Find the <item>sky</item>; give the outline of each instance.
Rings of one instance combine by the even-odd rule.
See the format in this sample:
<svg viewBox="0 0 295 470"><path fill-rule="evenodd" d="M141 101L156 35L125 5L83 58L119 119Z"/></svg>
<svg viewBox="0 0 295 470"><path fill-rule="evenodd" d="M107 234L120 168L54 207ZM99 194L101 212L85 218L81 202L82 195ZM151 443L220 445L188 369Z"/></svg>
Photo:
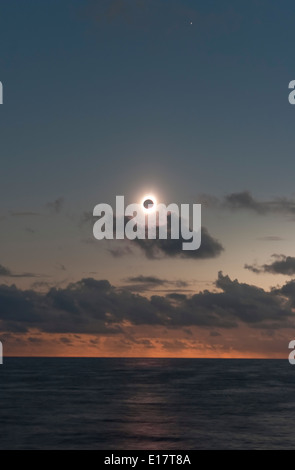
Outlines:
<svg viewBox="0 0 295 470"><path fill-rule="evenodd" d="M0 80L3 85L3 103L0 107L0 225L0 337L5 355L22 356L219 357L289 357L288 344L295 336L295 236L294 141L295 107L288 102L288 83L295 78L293 47L295 36L295 7L293 1L239 0L98 0L29 0L22 2L2 0L0 7ZM93 235L93 208L100 203L115 205L116 195L124 195L127 203L139 203L145 194L153 194L160 203L202 204L202 242L199 250L183 253L179 243L141 243L137 240L96 240Z"/></svg>

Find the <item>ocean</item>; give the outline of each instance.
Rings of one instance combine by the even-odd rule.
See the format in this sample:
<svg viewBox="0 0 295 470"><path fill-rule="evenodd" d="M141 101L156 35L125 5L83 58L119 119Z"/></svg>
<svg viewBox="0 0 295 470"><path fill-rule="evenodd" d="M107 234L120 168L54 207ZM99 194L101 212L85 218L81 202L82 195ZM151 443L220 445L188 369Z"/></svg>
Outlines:
<svg viewBox="0 0 295 470"><path fill-rule="evenodd" d="M91 449L114 450L160 450L237 449L293 449L295 445L295 367L285 360L178 359L56 358L4 358L4 364L0 366L0 449Z"/></svg>

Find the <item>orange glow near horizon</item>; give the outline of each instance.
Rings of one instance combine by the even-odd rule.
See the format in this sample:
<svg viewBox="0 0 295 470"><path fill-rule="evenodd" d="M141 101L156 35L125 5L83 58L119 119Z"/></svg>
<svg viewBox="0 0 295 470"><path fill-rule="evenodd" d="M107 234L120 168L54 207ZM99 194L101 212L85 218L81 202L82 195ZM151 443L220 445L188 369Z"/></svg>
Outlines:
<svg viewBox="0 0 295 470"><path fill-rule="evenodd" d="M3 356L10 357L112 357L129 358L133 357L154 358L178 358L247 359L287 359L289 352L287 348L288 342L271 346L270 342L256 342L256 350L250 350L253 342L242 344L240 350L236 345L210 344L208 337L198 343L184 337L180 340L169 337L138 338L128 339L123 335L98 337L93 335L69 334L52 334L36 332L24 334L2 334Z"/></svg>

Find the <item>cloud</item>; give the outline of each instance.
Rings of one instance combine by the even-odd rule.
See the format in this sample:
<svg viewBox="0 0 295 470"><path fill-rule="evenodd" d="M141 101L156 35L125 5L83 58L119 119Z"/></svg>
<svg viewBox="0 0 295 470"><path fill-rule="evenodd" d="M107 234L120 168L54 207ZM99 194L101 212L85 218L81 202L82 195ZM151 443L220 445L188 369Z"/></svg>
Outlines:
<svg viewBox="0 0 295 470"><path fill-rule="evenodd" d="M48 288L53 287L53 283L51 283L44 281L36 281L32 283L31 288L33 289L37 289L38 291L43 290L48 290Z"/></svg>
<svg viewBox="0 0 295 470"><path fill-rule="evenodd" d="M56 263L55 267L57 267L55 268L62 271L66 271L67 270L64 264L60 263Z"/></svg>
<svg viewBox="0 0 295 470"><path fill-rule="evenodd" d="M34 343L40 344L42 343L42 339L38 337L29 337L27 338L29 342Z"/></svg>
<svg viewBox="0 0 295 470"><path fill-rule="evenodd" d="M177 340L173 340L171 341L161 341L161 345L163 349L170 351L174 351L186 349L188 348L188 344L183 341Z"/></svg>
<svg viewBox="0 0 295 470"><path fill-rule="evenodd" d="M256 265L254 263L253 265L245 264L243 268L251 271L255 273L256 274L258 274L264 271Z"/></svg>
<svg viewBox="0 0 295 470"><path fill-rule="evenodd" d="M201 247L197 250L182 250L182 244L185 240L181 237L178 239L166 239L168 240L158 239L135 239L133 242L140 247L148 259L161 259L165 257L173 257L197 259L205 259L218 257L224 249L220 242L211 236L206 228L202 226L201 233Z"/></svg>
<svg viewBox="0 0 295 470"><path fill-rule="evenodd" d="M248 210L260 215L269 214L282 214L282 213L294 216L295 214L295 200L284 197L272 199L268 201L260 201L253 196L250 191L246 190L245 191L232 193L225 196L219 199L216 197L204 194L200 194L198 198L199 202L203 203L207 207L211 207L229 209L234 211L243 210Z"/></svg>
<svg viewBox="0 0 295 470"><path fill-rule="evenodd" d="M46 207L50 209L52 212L56 213L60 213L63 207L64 203L64 198L62 197L60 197L58 198L52 202L48 202L46 205Z"/></svg>
<svg viewBox="0 0 295 470"><path fill-rule="evenodd" d="M291 276L295 274L295 257L275 254L271 256L276 259L270 264L265 264L261 266L245 264L244 268L250 270L256 274L265 273L280 274L287 275Z"/></svg>
<svg viewBox="0 0 295 470"><path fill-rule="evenodd" d="M45 292L37 292L33 290L22 290L14 286L0 285L0 327L2 332L25 332L34 331L65 334L108 334L115 335L124 331L124 324L135 325L163 326L174 329L196 326L213 330L222 328L233 329L244 323L253 328L269 329L288 328L294 327L294 315L291 304L295 302L295 282L287 284L280 289L266 291L258 287L233 280L219 272L215 285L218 291L203 291L190 296L173 295L154 295L149 298L113 286L106 280L96 280L92 278L84 278L63 288L51 288Z"/></svg>
<svg viewBox="0 0 295 470"><path fill-rule="evenodd" d="M64 204L64 197L60 197L55 200L46 204L46 208L50 210L51 212L55 213L59 213L61 210ZM27 210L22 211L24 210L16 211L17 210L12 210L8 212L11 217L33 217L40 216L43 215L39 212ZM26 227L25 230L31 233L35 233L36 231L37 230L30 228L32 227Z"/></svg>
<svg viewBox="0 0 295 470"><path fill-rule="evenodd" d="M63 344L71 345L73 344L71 340L67 337L61 337L60 340L60 342L65 343Z"/></svg>
<svg viewBox="0 0 295 470"><path fill-rule="evenodd" d="M187 295L186 294L182 294L173 292L168 294L167 295L168 298L173 300L176 301L181 302L187 299Z"/></svg>
<svg viewBox="0 0 295 470"><path fill-rule="evenodd" d="M11 277L15 278L28 277L38 277L38 275L34 275L36 274L26 272L22 273L14 273L8 268L0 264L0 277Z"/></svg>
<svg viewBox="0 0 295 470"><path fill-rule="evenodd" d="M119 248L108 249L108 250L113 257L118 258L128 255L134 254L133 253L133 252L129 246L128 246L117 247Z"/></svg>
<svg viewBox="0 0 295 470"><path fill-rule="evenodd" d="M273 291L276 295L277 294L285 296L288 301L291 308L295 308L295 279L293 279L285 284L285 285L278 289L273 289Z"/></svg>
<svg viewBox="0 0 295 470"><path fill-rule="evenodd" d="M249 285L245 283L240 283L236 280L232 281L228 276L224 276L220 271L215 285L223 291L221 295L222 301L215 303L218 305L227 305L228 312L234 311L236 316L239 320L248 324L254 324L261 325L270 321L273 327L283 325L290 318L294 317L293 313L285 303L280 295L275 295L272 291L268 292L261 288L253 285Z"/></svg>
<svg viewBox="0 0 295 470"><path fill-rule="evenodd" d="M138 276L130 277L126 279L127 282L144 283L146 283L158 285L163 285L167 283L168 281L164 279L161 279L155 276L146 276L140 275Z"/></svg>
<svg viewBox="0 0 295 470"><path fill-rule="evenodd" d="M7 268L0 264L0 276L11 276L11 271Z"/></svg>
<svg viewBox="0 0 295 470"><path fill-rule="evenodd" d="M128 285L123 287L133 292L142 292L154 289L160 287L165 287L169 286L173 288L182 290L190 285L188 282L180 280L172 280L162 279L156 276L146 276L141 275L137 276L133 276L125 279ZM163 289L160 290L163 291Z"/></svg>
<svg viewBox="0 0 295 470"><path fill-rule="evenodd" d="M148 229L146 225L146 239L137 239L131 240L125 239L127 245L107 250L115 257L120 257L133 254L131 247L135 246L139 247L144 254L149 259L162 259L166 257L173 257L199 259L208 259L218 257L224 249L221 243L210 235L206 227L201 227L201 245L199 249L195 250L183 250L182 247L183 242L188 242L180 235L179 239L171 239L171 215L168 213L167 220L167 239L148 239L147 236ZM96 219L91 212L84 212L80 220L80 226L91 223L92 227ZM116 224L116 218L114 215L113 222L114 239L115 238ZM124 225L133 218L132 217L124 216ZM181 235L181 230L178 231Z"/></svg>
<svg viewBox="0 0 295 470"><path fill-rule="evenodd" d="M224 205L229 208L235 210L242 209L246 209L251 210L258 213L258 214L262 214L266 212L268 208L265 204L254 199L249 191L245 191L238 193L233 193L226 196L224 200Z"/></svg>

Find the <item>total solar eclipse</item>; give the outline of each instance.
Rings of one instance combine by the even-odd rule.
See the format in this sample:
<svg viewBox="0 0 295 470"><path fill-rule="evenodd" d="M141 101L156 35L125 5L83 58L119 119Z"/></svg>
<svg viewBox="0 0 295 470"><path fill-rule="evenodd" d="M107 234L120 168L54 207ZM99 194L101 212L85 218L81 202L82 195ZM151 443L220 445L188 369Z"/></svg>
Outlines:
<svg viewBox="0 0 295 470"><path fill-rule="evenodd" d="M152 209L154 205L154 203L152 199L146 199L145 201L144 199L143 205L145 209Z"/></svg>
<svg viewBox="0 0 295 470"><path fill-rule="evenodd" d="M141 203L143 211L148 214L149 213L151 213L155 211L157 206L157 201L156 197L152 194L145 194L145 196L141 199Z"/></svg>

